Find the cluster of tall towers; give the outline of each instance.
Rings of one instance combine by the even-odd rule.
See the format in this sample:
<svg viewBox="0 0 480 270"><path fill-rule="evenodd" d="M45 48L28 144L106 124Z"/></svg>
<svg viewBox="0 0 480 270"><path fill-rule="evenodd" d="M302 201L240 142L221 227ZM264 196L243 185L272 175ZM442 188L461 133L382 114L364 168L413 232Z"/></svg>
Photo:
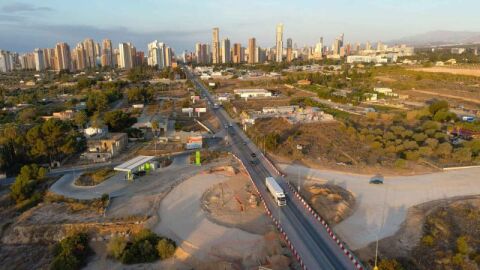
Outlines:
<svg viewBox="0 0 480 270"><path fill-rule="evenodd" d="M212 40L211 44L205 43L197 43L195 46L195 51L190 60L194 60L197 64L218 64L241 63L250 63L248 64L262 63L268 60L271 61L282 62L284 59L284 47L283 34L284 28L283 24L278 24L276 30L276 46L273 48L266 48L264 49L258 46L257 39L253 37L248 39L247 47L243 47L241 43L234 43L233 46L228 38L220 39L220 31L218 27L212 28ZM293 48L292 39L287 39L287 51L286 60L289 61L293 60Z"/></svg>

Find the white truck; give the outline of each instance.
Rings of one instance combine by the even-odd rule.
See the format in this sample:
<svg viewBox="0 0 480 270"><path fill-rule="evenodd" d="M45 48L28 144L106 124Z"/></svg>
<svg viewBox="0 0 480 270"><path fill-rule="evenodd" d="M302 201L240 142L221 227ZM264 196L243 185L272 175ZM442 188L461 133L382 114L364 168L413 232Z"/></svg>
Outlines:
<svg viewBox="0 0 480 270"><path fill-rule="evenodd" d="M271 193L275 200L278 206L285 206L286 204L286 197L284 191L273 177L266 177L265 179L265 183L268 190Z"/></svg>

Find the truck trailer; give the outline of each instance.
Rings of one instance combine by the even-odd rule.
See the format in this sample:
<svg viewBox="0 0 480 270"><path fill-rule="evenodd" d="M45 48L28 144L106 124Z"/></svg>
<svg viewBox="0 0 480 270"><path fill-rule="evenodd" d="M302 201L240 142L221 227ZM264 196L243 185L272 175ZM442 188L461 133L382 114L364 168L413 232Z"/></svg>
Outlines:
<svg viewBox="0 0 480 270"><path fill-rule="evenodd" d="M276 202L278 206L285 206L286 204L286 197L284 191L273 177L266 177L265 179L265 183L268 190L272 195Z"/></svg>

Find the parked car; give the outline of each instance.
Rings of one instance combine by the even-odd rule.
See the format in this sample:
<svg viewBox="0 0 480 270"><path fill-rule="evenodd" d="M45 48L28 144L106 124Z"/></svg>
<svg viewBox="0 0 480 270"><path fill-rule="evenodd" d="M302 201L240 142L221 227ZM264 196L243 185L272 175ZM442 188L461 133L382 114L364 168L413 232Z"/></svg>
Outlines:
<svg viewBox="0 0 480 270"><path fill-rule="evenodd" d="M378 174L376 175L374 175L369 181L370 184L383 184L384 182L384 177L382 175Z"/></svg>

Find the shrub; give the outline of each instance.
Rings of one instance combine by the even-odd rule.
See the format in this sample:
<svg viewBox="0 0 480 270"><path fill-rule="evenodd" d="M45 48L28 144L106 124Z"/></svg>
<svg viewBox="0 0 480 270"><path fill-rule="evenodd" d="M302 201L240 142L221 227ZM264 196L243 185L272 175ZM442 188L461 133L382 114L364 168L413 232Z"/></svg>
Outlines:
<svg viewBox="0 0 480 270"><path fill-rule="evenodd" d="M72 270L79 269L85 265L87 257L91 254L91 250L88 244L88 235L84 233L77 233L62 240L54 246L54 258L50 266L50 269L55 270Z"/></svg>
<svg viewBox="0 0 480 270"><path fill-rule="evenodd" d="M167 238L163 238L150 231L151 230L144 229L133 236L132 241L128 241L122 237L116 237L111 239L107 246L107 252L109 256L118 260L125 264L129 264L153 262L158 259L165 259L173 256L176 248L176 243L172 240Z"/></svg>
<svg viewBox="0 0 480 270"><path fill-rule="evenodd" d="M429 247L433 246L435 240L433 236L429 235L424 236L421 240L422 244L426 246L430 246Z"/></svg>
<svg viewBox="0 0 480 270"><path fill-rule="evenodd" d="M107 254L111 257L117 259L117 260L121 258L124 251L127 245L127 240L123 237L113 237L109 242L107 245Z"/></svg>
<svg viewBox="0 0 480 270"><path fill-rule="evenodd" d="M466 237L464 236L462 236L458 238L456 242L457 244L457 249L459 253L464 255L468 254L469 250L469 248Z"/></svg>
<svg viewBox="0 0 480 270"><path fill-rule="evenodd" d="M164 238L158 242L157 246L158 256L159 254L161 260L167 259L173 256L175 252L176 248L176 245L174 241L170 239L166 238Z"/></svg>

